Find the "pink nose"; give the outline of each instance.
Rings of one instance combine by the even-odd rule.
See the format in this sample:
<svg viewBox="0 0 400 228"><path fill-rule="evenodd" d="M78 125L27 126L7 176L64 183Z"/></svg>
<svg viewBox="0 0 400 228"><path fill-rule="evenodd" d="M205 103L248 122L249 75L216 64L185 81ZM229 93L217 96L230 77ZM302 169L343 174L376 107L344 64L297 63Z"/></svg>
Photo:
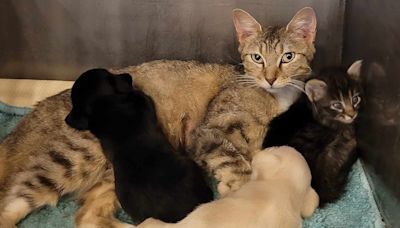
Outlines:
<svg viewBox="0 0 400 228"><path fill-rule="evenodd" d="M276 80L276 78L272 78L268 79L269 78L266 79L268 83L272 86L273 84Z"/></svg>

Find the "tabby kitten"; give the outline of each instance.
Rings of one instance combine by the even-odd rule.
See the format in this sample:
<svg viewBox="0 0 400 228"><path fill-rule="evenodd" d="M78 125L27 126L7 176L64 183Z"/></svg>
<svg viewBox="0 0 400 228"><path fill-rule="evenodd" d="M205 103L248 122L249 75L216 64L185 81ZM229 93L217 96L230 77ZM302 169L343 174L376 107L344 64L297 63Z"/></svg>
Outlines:
<svg viewBox="0 0 400 228"><path fill-rule="evenodd" d="M88 131L78 131L66 125L64 119L71 110L70 90L66 90L39 103L32 112L25 116L14 130L0 145L0 227L15 227L16 223L33 210L47 204L55 205L61 196L68 193L75 193L81 205L75 218L77 227L131 227L131 225L120 222L114 218L114 211L120 207L115 195L113 171L103 154L98 140ZM237 10L234 17L240 43L240 50L247 75L240 77L240 83L262 86L276 96L277 100L271 94L256 88L255 93L265 94L256 98L266 99L274 105L272 109L284 110L299 94L289 86L291 76L306 74L310 71L309 65L315 51L313 43L315 35L316 18L312 9L306 8L297 13L289 24L283 28L263 28L248 14ZM154 99L160 125L171 143L177 149L181 144L190 145L183 127L187 121L189 130L199 126L207 111L208 104L222 90L235 82L237 73L232 65L206 64L192 62L160 60L112 71L117 74L124 73L131 73L135 76L133 80L135 86ZM280 93L280 91L292 91L289 93ZM217 105L217 99L212 103ZM285 94L289 95L286 100Z"/></svg>
<svg viewBox="0 0 400 228"><path fill-rule="evenodd" d="M267 130L265 127L271 119L283 112L297 99L303 86L303 81L311 71L309 65L314 53L313 41L315 37L316 21L314 11L310 8L305 8L297 13L289 24L285 27L274 27L262 28L255 19L242 10L234 10L233 17L240 44L239 48L245 69L245 75L239 76L237 81L224 86L209 104L207 113L201 125L195 129L188 139L188 151L198 163L215 176L219 182L218 187L219 194L225 194L232 190L236 190L249 179L251 172L250 163L254 154L260 149Z"/></svg>
<svg viewBox="0 0 400 228"><path fill-rule="evenodd" d="M288 111L275 118L269 125L269 130L263 144L264 147L287 145L291 146L298 150L306 159L310 167L312 174L312 185L320 197L320 207L329 202L333 202L340 197L344 190L347 178L351 168L357 157L356 150L356 143L354 126L353 122L357 117L361 102L361 85L359 80L360 76L361 61L356 61L347 71L341 68L337 68L333 67L324 69L313 79L307 82L305 86L305 90L307 97L302 97L299 101L292 105Z"/></svg>

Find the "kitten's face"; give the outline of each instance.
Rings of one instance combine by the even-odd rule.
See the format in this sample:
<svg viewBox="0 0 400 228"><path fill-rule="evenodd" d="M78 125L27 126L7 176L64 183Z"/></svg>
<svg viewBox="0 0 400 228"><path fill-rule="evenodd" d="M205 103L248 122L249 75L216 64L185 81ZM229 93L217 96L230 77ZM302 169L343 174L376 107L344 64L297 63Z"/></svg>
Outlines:
<svg viewBox="0 0 400 228"><path fill-rule="evenodd" d="M239 49L246 74L239 80L244 83L253 84L261 87L270 92L274 92L289 85L303 87L303 82L307 75L311 72L310 63L313 58L315 50L313 43L315 38L316 26L316 19L314 11L310 8L304 8L298 12L287 26L282 28L276 27L261 28L257 21L247 13L241 10L234 10L234 22L240 44Z"/></svg>
<svg viewBox="0 0 400 228"><path fill-rule="evenodd" d="M359 71L362 62L358 61L352 65L347 72L345 70L338 68L327 68L321 71L317 78L306 83L306 92L309 98L312 102L319 120L322 121L336 121L345 124L352 124L358 114L362 99L361 90L361 85L358 79L359 78ZM352 70L357 70L356 75ZM359 69L352 69L353 66Z"/></svg>
<svg viewBox="0 0 400 228"><path fill-rule="evenodd" d="M331 117L335 120L343 123L348 124L352 123L357 116L361 101L361 96L360 91L356 83L350 83L349 87L341 88L335 86L331 90L331 94L327 94L327 101L322 108L326 108L328 113L329 112Z"/></svg>

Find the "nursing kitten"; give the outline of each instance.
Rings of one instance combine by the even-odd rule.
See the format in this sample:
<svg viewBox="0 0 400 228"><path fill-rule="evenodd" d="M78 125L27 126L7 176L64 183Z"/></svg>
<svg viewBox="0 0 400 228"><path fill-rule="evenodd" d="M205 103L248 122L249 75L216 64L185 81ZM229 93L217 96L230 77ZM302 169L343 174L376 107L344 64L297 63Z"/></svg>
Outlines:
<svg viewBox="0 0 400 228"><path fill-rule="evenodd" d="M315 36L316 23L314 12L310 7L299 12L286 27L271 27L262 29L256 20L242 10L234 10L234 20L240 44L239 50L241 54L246 74L238 77L238 81L224 86L209 104L207 113L201 125L194 130L187 141L188 145L187 149L193 158L208 171L215 176L218 182L218 192L224 194L231 190L236 190L249 179L251 172L250 163L254 154L262 148L262 143L267 131L265 127L273 118L285 111L300 95L303 83L310 70L309 64L314 53L313 43ZM302 23L297 22L298 18L302 18Z"/></svg>
<svg viewBox="0 0 400 228"><path fill-rule="evenodd" d="M113 171L103 154L98 140L88 131L79 131L69 127L64 120L71 110L70 89L38 103L32 112L25 116L14 130L0 145L0 164L5 164L0 167L0 227L11 227L33 210L47 204L54 205L63 194L75 193L81 204L75 219L76 227L129 227L129 224L122 223L114 218L114 212L120 206L115 196ZM175 149L183 145L190 145L190 141L182 129L184 124L190 129L196 128L204 118L210 101L221 91L236 80L238 74L232 65L208 64L193 62L160 60L112 71L118 74L127 72L134 76L134 85L152 98L156 107L157 117L164 132ZM310 72L309 65L315 51L313 43L315 36L316 19L312 8L306 8L299 11L287 26L282 28L275 27L263 28L248 14L243 11L236 11L234 18L240 44L240 50L246 74L240 77L240 82L262 85L275 96L267 95L263 97L277 104L275 98L279 101L279 109L283 111L298 97L297 90L291 89L289 79Z"/></svg>
<svg viewBox="0 0 400 228"><path fill-rule="evenodd" d="M318 205L318 196L315 191L311 187L311 174L308 166L304 158L297 151L290 147L284 146L265 149L257 154L252 161L252 165L254 172L250 181L246 183L238 190L221 199L202 205L197 208L184 219L175 224L171 223L166 223L150 218L138 226L138 228L236 228L297 228L302 227L302 219L312 215Z"/></svg>
<svg viewBox="0 0 400 228"><path fill-rule="evenodd" d="M71 112L66 119L67 124L77 129L88 129L100 140L104 153L113 165L116 193L121 206L131 217L136 222L141 222L147 218L152 217L167 222L176 222L182 219L199 205L213 200L213 192L206 182L204 172L196 163L186 157L174 153L172 147L162 132L157 120L154 105L152 99L140 91L132 88L132 80L129 74L116 76L103 69L93 69L82 74L74 84L71 93L73 107Z"/></svg>
<svg viewBox="0 0 400 228"><path fill-rule="evenodd" d="M361 103L361 85L359 80L360 76L361 61L357 61L346 71L345 69L332 67L323 69L315 78L306 83L305 90L307 97L302 97L299 101L292 105L288 111L275 118L269 125L269 130L263 145L265 147L288 145L297 149L306 159L310 167L312 175L312 185L315 189L320 197L320 205L322 206L327 203L336 201L343 193L350 170L357 157L356 148L355 130L353 123L357 116Z"/></svg>

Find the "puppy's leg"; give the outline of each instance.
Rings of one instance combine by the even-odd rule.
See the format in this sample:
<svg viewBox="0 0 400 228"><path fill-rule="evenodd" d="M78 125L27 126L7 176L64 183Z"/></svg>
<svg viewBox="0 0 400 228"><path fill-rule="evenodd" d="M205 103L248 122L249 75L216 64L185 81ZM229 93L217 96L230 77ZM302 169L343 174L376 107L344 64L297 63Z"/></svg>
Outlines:
<svg viewBox="0 0 400 228"><path fill-rule="evenodd" d="M302 217L305 218L310 217L314 212L318 206L319 202L319 197L318 195L313 188L309 187L305 196L303 205L301 213Z"/></svg>
<svg viewBox="0 0 400 228"><path fill-rule="evenodd" d="M118 200L115 193L114 179L112 171L105 173L105 177L98 183L80 197L80 202L81 206L78 211L75 219L76 223L76 227L81 228L132 228L136 226L121 222L113 216L115 212L120 206Z"/></svg>

